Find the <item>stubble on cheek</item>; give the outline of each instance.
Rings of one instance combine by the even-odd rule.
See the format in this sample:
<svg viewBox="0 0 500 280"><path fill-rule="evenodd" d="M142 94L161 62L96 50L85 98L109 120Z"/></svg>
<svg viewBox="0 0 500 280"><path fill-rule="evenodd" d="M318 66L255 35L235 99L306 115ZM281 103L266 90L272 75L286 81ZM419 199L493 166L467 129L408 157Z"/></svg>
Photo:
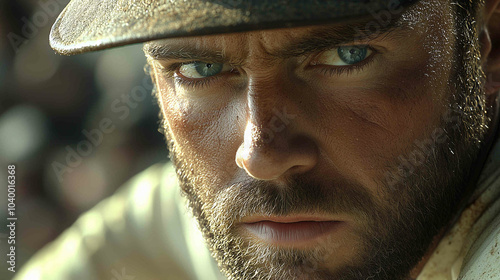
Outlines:
<svg viewBox="0 0 500 280"><path fill-rule="evenodd" d="M171 158L177 168L178 174L182 173L181 181L190 181L189 190L183 189L184 193L189 193L198 197L201 202L212 202L217 192L232 179L238 170L234 157L238 146L238 133L243 128L242 123L230 120L236 119L235 115L245 115L237 110L237 106L228 106L215 110L208 110L202 107L199 102L195 102L178 92L172 79L157 77L158 98L162 112L162 124L168 144ZM204 208L211 207L207 203L200 203Z"/></svg>

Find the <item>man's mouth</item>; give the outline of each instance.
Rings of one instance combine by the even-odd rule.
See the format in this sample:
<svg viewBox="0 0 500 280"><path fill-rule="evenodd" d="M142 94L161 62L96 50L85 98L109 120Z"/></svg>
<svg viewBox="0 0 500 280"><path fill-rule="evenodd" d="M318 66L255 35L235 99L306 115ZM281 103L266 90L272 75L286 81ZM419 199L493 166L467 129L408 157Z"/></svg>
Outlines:
<svg viewBox="0 0 500 280"><path fill-rule="evenodd" d="M323 237L333 233L341 229L346 222L317 218L285 217L271 217L273 218L254 219L250 221L242 223L242 225L249 233L267 243L278 245L291 246L303 245L317 240Z"/></svg>

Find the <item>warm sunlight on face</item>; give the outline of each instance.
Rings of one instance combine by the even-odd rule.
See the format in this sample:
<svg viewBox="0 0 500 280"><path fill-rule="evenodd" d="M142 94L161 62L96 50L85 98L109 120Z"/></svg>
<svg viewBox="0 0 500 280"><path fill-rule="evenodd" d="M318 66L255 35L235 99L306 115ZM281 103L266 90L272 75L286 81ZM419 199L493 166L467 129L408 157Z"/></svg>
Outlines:
<svg viewBox="0 0 500 280"><path fill-rule="evenodd" d="M254 279L255 275L267 279L357 279L375 275L375 279L397 279L408 273L422 257L435 236L450 217L455 197L457 177L467 166L470 155L476 148L470 139L461 139L458 129L467 130L470 125L455 122L453 107L464 103L456 94L463 86L455 81L459 66L455 60L453 12L451 6L440 1L422 1L379 32L370 36L359 36L359 24L318 26L155 41L145 45L145 52L152 64L170 150L185 193L220 266L230 279ZM401 158L411 158L417 141L429 143L420 162L411 172L401 173Z"/></svg>

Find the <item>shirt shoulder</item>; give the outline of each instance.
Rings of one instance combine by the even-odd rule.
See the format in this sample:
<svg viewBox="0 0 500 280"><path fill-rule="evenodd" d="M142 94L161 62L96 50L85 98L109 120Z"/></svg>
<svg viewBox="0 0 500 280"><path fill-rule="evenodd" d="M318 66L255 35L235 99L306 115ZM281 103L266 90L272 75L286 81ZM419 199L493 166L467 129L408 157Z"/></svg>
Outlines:
<svg viewBox="0 0 500 280"><path fill-rule="evenodd" d="M193 236L198 236L196 225L188 212L179 190L175 172L171 164L159 164L151 167L135 176L114 194L80 216L77 221L54 241L40 250L28 263L24 265L14 279L31 279L110 279L128 277L135 277L135 279L198 279L199 269L196 265L196 258L192 254L191 245ZM208 264L211 258L203 242L197 251L208 256ZM215 276L204 279L221 279ZM213 265L203 267L213 270Z"/></svg>
<svg viewBox="0 0 500 280"><path fill-rule="evenodd" d="M496 194L496 199L488 208L477 223L482 223L485 225L475 241L472 244L469 251L465 257L460 274L458 279L462 280L491 279L500 279L500 197ZM497 191L500 189L500 181L496 180L494 187Z"/></svg>

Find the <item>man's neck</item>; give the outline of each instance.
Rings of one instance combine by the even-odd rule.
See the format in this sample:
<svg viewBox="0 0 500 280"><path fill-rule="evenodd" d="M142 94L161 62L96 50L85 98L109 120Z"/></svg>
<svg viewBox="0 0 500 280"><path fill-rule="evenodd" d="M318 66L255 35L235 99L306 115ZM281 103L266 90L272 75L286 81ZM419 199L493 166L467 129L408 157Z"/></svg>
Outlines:
<svg viewBox="0 0 500 280"><path fill-rule="evenodd" d="M498 134L500 99L498 96L492 96L488 103L488 114L490 121L487 132L483 140L482 145L476 158L470 169L468 178L464 186L464 193L458 205L455 217L454 218L449 226L451 227L459 217L462 211L476 199L480 194L477 189L480 176L484 168L488 158L494 145L499 136Z"/></svg>
<svg viewBox="0 0 500 280"><path fill-rule="evenodd" d="M425 254L420 261L410 272L409 279L413 280L417 278L423 269L425 265L429 260L442 239L448 231L456 222L465 208L475 200L479 194L476 193L477 183L486 163L488 157L494 144L498 138L499 131L498 127L499 123L499 118L500 98L497 96L489 103L488 114L491 120L488 130L476 159L471 168L469 178L465 185L465 191L463 197L458 205L456 214L453 219L451 219L449 223L441 229L439 233L434 237L432 242Z"/></svg>
<svg viewBox="0 0 500 280"><path fill-rule="evenodd" d="M447 230L447 227L443 227L443 229L434 237L432 242L427 251L418 264L410 271L409 278L411 280L417 279L418 276L432 255L442 238L445 234Z"/></svg>

